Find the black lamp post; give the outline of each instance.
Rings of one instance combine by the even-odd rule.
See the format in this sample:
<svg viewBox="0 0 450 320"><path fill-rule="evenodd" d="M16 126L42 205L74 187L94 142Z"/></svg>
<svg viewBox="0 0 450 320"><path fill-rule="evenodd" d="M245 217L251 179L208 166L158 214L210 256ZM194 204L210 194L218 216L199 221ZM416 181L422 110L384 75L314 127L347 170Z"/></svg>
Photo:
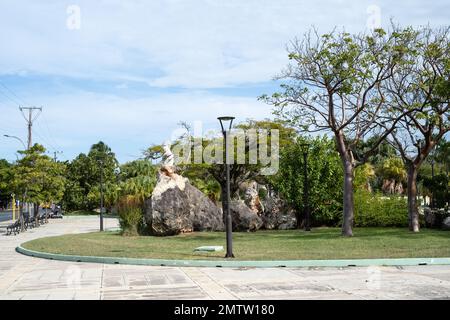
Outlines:
<svg viewBox="0 0 450 320"><path fill-rule="evenodd" d="M99 160L100 166L100 231L102 231L104 230L103 221L103 208L104 204L103 179L103 172L104 170L103 159L101 159Z"/></svg>
<svg viewBox="0 0 450 320"><path fill-rule="evenodd" d="M303 155L304 175L304 195L303 193L304 208L303 206L304 212L305 222L304 227L305 231L310 231L310 218L309 197L308 175L307 168L307 161L308 153L310 145L305 142L301 144L301 147Z"/></svg>
<svg viewBox="0 0 450 320"><path fill-rule="evenodd" d="M226 199L225 203L226 213L226 217L225 221L226 225L226 246L227 244L226 258L234 258L232 247L232 220L230 210L230 204L231 200L230 195L230 165L228 159L229 156L228 149L227 137L228 133L231 129L233 121L236 118L229 116L225 116L223 117L218 117L221 127L224 138L225 144L225 155L226 177ZM228 128L226 127L228 122ZM225 199L221 200L224 201Z"/></svg>

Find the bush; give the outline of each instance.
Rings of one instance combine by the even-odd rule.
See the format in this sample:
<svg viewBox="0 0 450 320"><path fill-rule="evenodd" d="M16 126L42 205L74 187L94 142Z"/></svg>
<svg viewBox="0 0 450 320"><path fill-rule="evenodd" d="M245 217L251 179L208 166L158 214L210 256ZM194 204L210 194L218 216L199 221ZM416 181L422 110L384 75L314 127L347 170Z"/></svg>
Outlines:
<svg viewBox="0 0 450 320"><path fill-rule="evenodd" d="M450 179L448 175L442 173L434 176L435 177L423 177L423 185L427 190L426 194L432 197L433 201L432 202L432 207L437 208L444 208L447 204L449 200L448 199L449 195L448 191L450 186Z"/></svg>
<svg viewBox="0 0 450 320"><path fill-rule="evenodd" d="M304 165L303 150L302 146L305 142L309 142L309 155L307 163L309 202L312 220L312 226L334 226L338 224L342 216L342 196L343 174L341 161L335 147L335 142L325 136L312 139L299 138L295 143L292 143L282 149L280 153L280 165L278 173L274 176L270 178L273 186L289 204L296 210L298 219L303 219L302 215L304 204L304 173L303 169Z"/></svg>
<svg viewBox="0 0 450 320"><path fill-rule="evenodd" d="M357 190L354 195L355 209L354 226L359 227L404 227L408 225L408 217L407 202L405 198L393 196L388 197L375 193L371 193L365 190Z"/></svg>
<svg viewBox="0 0 450 320"><path fill-rule="evenodd" d="M334 200L330 200L322 204L318 204L316 208L311 212L312 226L318 226L316 227L325 226L334 227L342 225L342 215L343 207L341 201Z"/></svg>
<svg viewBox="0 0 450 320"><path fill-rule="evenodd" d="M123 197L118 201L117 208L119 219L120 227L123 235L128 236L133 236L138 235L139 227L143 220L143 214L142 201L136 197L128 195Z"/></svg>

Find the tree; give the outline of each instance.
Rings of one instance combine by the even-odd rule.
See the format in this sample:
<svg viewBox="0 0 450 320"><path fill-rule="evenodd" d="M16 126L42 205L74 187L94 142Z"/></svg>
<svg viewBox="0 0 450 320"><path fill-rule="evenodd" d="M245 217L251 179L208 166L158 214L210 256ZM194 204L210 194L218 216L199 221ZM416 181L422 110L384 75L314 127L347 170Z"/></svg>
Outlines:
<svg viewBox="0 0 450 320"><path fill-rule="evenodd" d="M156 179L157 169L155 165L152 165L150 161L146 160L137 160L128 162L120 166L120 172L118 176L118 197L125 196L132 196L142 203L149 197L150 197L156 184Z"/></svg>
<svg viewBox="0 0 450 320"><path fill-rule="evenodd" d="M273 177L273 185L296 211L297 221L297 227L300 228L303 218L300 213L305 205L303 196L304 188L304 172L298 168L303 167L303 152L301 144L307 141L310 146L308 162L308 180L311 215L313 222L318 225L325 224L337 224L340 216L339 211L343 210L341 200L342 196L342 190L341 186L343 178L342 170L338 153L336 151L334 142L325 136L312 139L298 138L295 142L288 145L283 148L280 155L280 168L278 174Z"/></svg>
<svg viewBox="0 0 450 320"><path fill-rule="evenodd" d="M333 134L340 157L344 173L343 190L343 214L342 235L351 237L354 214L353 185L354 170L357 165L366 162L380 144L395 127L397 119L389 122L388 127L382 128L376 124L379 115L385 111L384 95L381 89L384 82L391 77L394 67L402 61L402 52L412 38L407 30L386 33L383 29L376 29L372 34L351 35L345 32L332 32L321 36L315 31L307 33L302 40L294 39L289 48L289 59L293 61L276 79L283 80L282 91L271 96L264 95L259 98L276 107L275 115L288 121L303 131L310 132L327 131ZM376 135L379 139L367 150L356 152L360 141Z"/></svg>
<svg viewBox="0 0 450 320"><path fill-rule="evenodd" d="M61 163L55 162L45 154L45 149L42 145L36 144L25 151L19 151L23 156L16 164L13 168L13 178L11 184L13 190L19 200L21 200L20 207L20 214L23 215L23 204L29 202L34 204L34 214L37 215L39 207L41 203L59 201L64 193L65 181L63 175L64 171L64 167ZM36 224L38 224L38 219L36 219Z"/></svg>
<svg viewBox="0 0 450 320"><path fill-rule="evenodd" d="M409 229L414 232L418 232L420 227L417 200L417 178L420 167L439 142L450 129L449 103L450 99L450 45L449 40L450 28L434 29L425 27L414 33L414 41L410 43L410 49L405 51L404 60L407 61L396 69L394 75L387 83L388 99L392 111L391 118L403 113L397 129L390 133L390 141L400 154L407 168L407 185Z"/></svg>
<svg viewBox="0 0 450 320"><path fill-rule="evenodd" d="M448 191L450 187L450 178L448 175L441 173L443 174L438 174L432 177L423 177L423 185L429 192L432 197L432 204L434 208L444 208L448 205L449 199L448 195Z"/></svg>
<svg viewBox="0 0 450 320"><path fill-rule="evenodd" d="M365 163L362 165L358 166L355 170L354 182L354 186L356 189L360 189L372 192L372 181L375 177L375 173L374 166L370 163Z"/></svg>
<svg viewBox="0 0 450 320"><path fill-rule="evenodd" d="M450 141L447 141L445 135L438 143L435 150L436 150L434 157L437 163L441 165L441 167L447 176L449 175L450 171ZM442 169L441 172L442 174Z"/></svg>
<svg viewBox="0 0 450 320"><path fill-rule="evenodd" d="M117 183L118 166L118 162L112 151L103 141L93 145L87 155L82 153L74 159L71 163L67 164L67 191L64 195L64 205L66 209L75 210L83 209L86 210L92 210L99 206L100 198L100 180L103 178L105 193L109 194L113 192ZM107 197L109 200L111 197Z"/></svg>
<svg viewBox="0 0 450 320"><path fill-rule="evenodd" d="M391 157L384 160L379 166L377 171L382 181L382 191L387 194L400 193L395 191L398 190L403 188L402 183L406 181L407 174L403 163L401 158L397 157Z"/></svg>
<svg viewBox="0 0 450 320"><path fill-rule="evenodd" d="M67 180L66 187L66 191L63 198L63 206L65 210L73 210L88 209L90 206L87 200L87 196L92 186L92 182L90 178L91 169L90 166L91 164L87 157L83 152L73 160L67 164L66 176Z"/></svg>
<svg viewBox="0 0 450 320"><path fill-rule="evenodd" d="M144 204L146 199L150 197L156 184L156 178L157 168L150 161L141 159L125 163L120 166L120 172L118 175L118 182L113 192L109 193L111 203L114 203L119 215L119 220L123 235L136 235L143 220Z"/></svg>
<svg viewBox="0 0 450 320"><path fill-rule="evenodd" d="M248 120L235 126L234 129L246 133L252 130L259 136L258 142L250 141L249 136L245 135L243 142L243 149L239 150L238 144L233 143L234 153L234 163L230 164L230 191L231 197L238 194L239 186L244 182L254 180L262 184L270 183L269 176L261 174L261 171L264 166L260 158L254 163L250 163L249 158L250 150L260 150L260 142L267 142L268 149L277 143L280 149L294 141L296 134L295 129L288 127L283 121L272 121L267 119L262 121ZM181 166L183 174L190 178L194 185L207 194L213 200L217 199L218 186L220 186L223 212L226 213L226 203L222 200L226 198L226 171L225 166L221 164L225 162L225 151L220 163L192 163ZM209 145L220 144L224 143L222 137L215 137L210 139L202 138L203 147ZM273 130L277 130L278 143L272 139ZM192 137L189 132L186 136L190 142L195 141L199 137ZM239 156L243 158L245 163L238 163ZM194 152L191 152L191 159L193 159ZM153 147L153 150L158 150L158 148ZM192 150L196 145L192 144ZM202 179L205 183L200 182Z"/></svg>
<svg viewBox="0 0 450 320"><path fill-rule="evenodd" d="M367 150L375 149L374 151L367 159L372 165L377 166L381 165L385 160L394 157L398 155L396 150L388 141L384 140L375 147L374 146L380 140L380 136L373 136L365 140L360 142L355 148L355 153L359 154L363 153Z"/></svg>
<svg viewBox="0 0 450 320"><path fill-rule="evenodd" d="M12 177L12 165L8 161L4 159L0 159L0 208L5 207L6 207L8 203L11 198L11 193L12 193L11 189L9 185Z"/></svg>

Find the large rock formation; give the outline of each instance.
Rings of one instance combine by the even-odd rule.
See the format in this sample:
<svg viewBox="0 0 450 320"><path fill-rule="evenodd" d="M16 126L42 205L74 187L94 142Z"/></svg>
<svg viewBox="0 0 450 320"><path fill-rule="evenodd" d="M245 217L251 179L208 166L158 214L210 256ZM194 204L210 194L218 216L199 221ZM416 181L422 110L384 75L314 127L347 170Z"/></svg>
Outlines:
<svg viewBox="0 0 450 320"><path fill-rule="evenodd" d="M267 198L263 201L264 207L263 220L265 229L278 229L280 230L295 229L297 225L297 220L296 216L295 211L286 204L283 200L276 196L272 196Z"/></svg>
<svg viewBox="0 0 450 320"><path fill-rule="evenodd" d="M188 179L176 174L171 166L163 166L158 177L158 182L153 191L151 198L146 201L145 220L151 234L161 236L175 235L183 232L202 231L218 231L224 229L221 210L204 194L189 183Z"/></svg>
<svg viewBox="0 0 450 320"><path fill-rule="evenodd" d="M252 182L245 182L240 185L240 193L244 196L244 201L251 211L257 214L263 221L261 228L268 229L279 229L283 230L288 229L295 229L297 225L297 219L294 210L288 206L286 202L281 199L275 194L269 190L266 186L260 185L254 181ZM264 196L261 200L260 194L260 190Z"/></svg>
<svg viewBox="0 0 450 320"><path fill-rule="evenodd" d="M254 212L246 205L244 201L240 200L235 200L230 202L230 211L232 218L232 227L233 231L255 231L259 229L263 226L263 221L258 214Z"/></svg>

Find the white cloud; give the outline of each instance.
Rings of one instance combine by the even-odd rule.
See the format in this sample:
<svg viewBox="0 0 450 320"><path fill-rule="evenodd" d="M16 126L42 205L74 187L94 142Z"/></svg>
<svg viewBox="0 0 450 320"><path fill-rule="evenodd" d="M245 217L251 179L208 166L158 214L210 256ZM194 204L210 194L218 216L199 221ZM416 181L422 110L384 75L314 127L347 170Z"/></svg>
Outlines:
<svg viewBox="0 0 450 320"><path fill-rule="evenodd" d="M387 25L391 16L401 23L416 24L446 24L449 6L443 1L436 1L431 4L420 1L343 1L331 0L318 2L291 0L270 1L266 0L227 1L215 0L119 1L77 1L81 11L81 30L69 30L66 26L66 8L73 2L44 0L38 1L4 0L0 6L0 35L7 49L0 52L0 69L2 73L32 72L101 79L133 80L146 82L153 86L199 88L218 87L261 82L270 79L286 62L284 46L293 37L302 33L313 24L327 32L335 25L345 26L348 30L359 31L365 29L367 16L366 8L375 3L381 8L383 26Z"/></svg>
<svg viewBox="0 0 450 320"><path fill-rule="evenodd" d="M257 86L271 79L287 63L285 45L293 37L302 35L311 26L317 26L320 32L328 32L335 26L342 26L350 32L359 32L366 28L368 5L380 6L382 26L388 26L390 18L403 25L433 24L438 25L448 24L449 3L444 0L428 2L418 0L406 1L280 0L102 0L98 1L86 0L54 1L50 0L2 0L0 4L0 38L2 42L0 53L0 81L4 75L16 75L24 86L16 85L15 90L22 97L34 104L44 106L45 117L37 122L36 131L43 139L64 149L66 159L87 150L91 144L101 139L111 144L123 161L130 154L137 155L140 149L168 138L180 120L190 121L201 120L214 128L217 115L230 113L242 120L249 117L262 118L270 115L269 107L249 97L241 87ZM0 97L0 109L2 117L2 131L25 137L25 124L17 109L12 107ZM74 4L80 6L80 30L67 29L67 7ZM7 156L10 160L18 144L9 140L0 146L0 157ZM234 96L214 94L207 88L234 88L228 93ZM111 86L109 96L92 85ZM32 77L49 79L57 85L41 84ZM188 88L181 93L170 93L174 89ZM138 86L141 90L133 97L133 89ZM237 96L237 89L241 90L247 97ZM77 85L65 83L73 79ZM144 88L148 85L150 90L147 95Z"/></svg>
<svg viewBox="0 0 450 320"><path fill-rule="evenodd" d="M249 118L261 118L270 116L270 107L256 100L256 98L230 97L210 94L205 92L190 91L176 94L165 94L147 98L135 99L127 99L114 96L92 93L59 95L51 97L36 97L45 105L44 109L45 117L39 118L35 123L34 129L35 133L34 142L38 142L56 149L64 149L66 158L71 158L81 152L87 152L90 146L97 141L102 140L109 144L118 154L119 160L124 161L132 156L139 155L141 150L155 143L160 143L171 138L172 132L178 128L181 120L192 124L196 121L202 121L205 132L211 129L218 129L219 125L217 116L232 114L240 121L244 121ZM2 114L13 121L7 125L11 128L8 133L20 135L26 132L25 121L18 116L18 110L11 108L4 108ZM6 147L8 152L12 152L19 145L10 142Z"/></svg>

